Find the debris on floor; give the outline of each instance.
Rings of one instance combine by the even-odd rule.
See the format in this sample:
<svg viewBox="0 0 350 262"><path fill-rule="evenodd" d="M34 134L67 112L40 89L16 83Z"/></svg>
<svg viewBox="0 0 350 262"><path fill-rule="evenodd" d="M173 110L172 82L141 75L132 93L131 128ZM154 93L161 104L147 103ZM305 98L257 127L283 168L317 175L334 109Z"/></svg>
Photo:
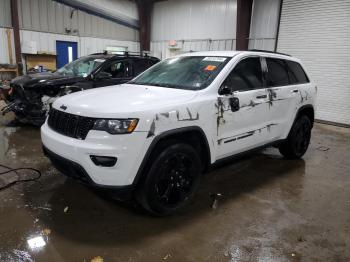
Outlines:
<svg viewBox="0 0 350 262"><path fill-rule="evenodd" d="M102 257L100 256L98 256L93 258L92 257L91 262L103 262L104 261Z"/></svg>
<svg viewBox="0 0 350 262"><path fill-rule="evenodd" d="M42 230L42 234L46 236L47 236L51 234L51 230L47 228L46 228Z"/></svg>
<svg viewBox="0 0 350 262"><path fill-rule="evenodd" d="M316 148L317 150L322 151L327 151L331 148L324 146L320 146Z"/></svg>
<svg viewBox="0 0 350 262"><path fill-rule="evenodd" d="M216 209L218 206L218 201L222 196L222 194L218 193L211 193L210 196L212 199L212 206L211 204L212 209Z"/></svg>
<svg viewBox="0 0 350 262"><path fill-rule="evenodd" d="M303 236L299 236L297 239L298 242L305 242L306 240Z"/></svg>
<svg viewBox="0 0 350 262"><path fill-rule="evenodd" d="M168 254L164 256L163 259L163 260L167 260L167 259L171 258L171 254Z"/></svg>
<svg viewBox="0 0 350 262"><path fill-rule="evenodd" d="M66 206L63 211L65 212L63 213L67 213L69 209L69 208L70 207Z"/></svg>
<svg viewBox="0 0 350 262"><path fill-rule="evenodd" d="M51 211L53 210L49 207L44 207L38 206L40 207L36 207L36 209L40 209L50 211Z"/></svg>

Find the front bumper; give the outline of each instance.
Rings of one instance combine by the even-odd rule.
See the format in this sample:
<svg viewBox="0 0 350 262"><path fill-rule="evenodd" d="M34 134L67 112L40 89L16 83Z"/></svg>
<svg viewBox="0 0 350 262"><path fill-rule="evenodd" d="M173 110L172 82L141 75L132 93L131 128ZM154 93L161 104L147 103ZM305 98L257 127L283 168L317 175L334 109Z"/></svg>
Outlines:
<svg viewBox="0 0 350 262"><path fill-rule="evenodd" d="M41 135L44 151L51 160L54 166L65 175L73 177L98 187L120 187L132 185L147 149L147 132L134 132L130 134L120 135L111 135L105 132L91 130L88 134L85 140L80 140L62 135L54 131L48 126L47 121L41 128ZM90 157L91 155L104 156L111 156L117 158L117 163L112 167L108 167L98 166L94 164Z"/></svg>

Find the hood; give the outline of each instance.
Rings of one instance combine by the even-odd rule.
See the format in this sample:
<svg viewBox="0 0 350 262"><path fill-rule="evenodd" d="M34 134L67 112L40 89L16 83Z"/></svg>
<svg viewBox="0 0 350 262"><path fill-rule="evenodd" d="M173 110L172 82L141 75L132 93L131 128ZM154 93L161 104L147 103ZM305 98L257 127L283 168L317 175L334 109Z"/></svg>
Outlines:
<svg viewBox="0 0 350 262"><path fill-rule="evenodd" d="M67 107L66 112L79 115L91 117L101 117L105 118L122 117L136 117L137 113L152 110L160 110L164 107L168 107L189 101L195 97L197 92L195 91L160 87L126 84L116 86L112 86L100 88L79 92L62 97L55 101L54 106L56 109L63 110L59 108L63 105Z"/></svg>
<svg viewBox="0 0 350 262"><path fill-rule="evenodd" d="M73 83L78 81L83 78L81 77L66 76L55 74L56 73L44 72L42 73L38 73L25 75L14 78L11 82L11 84L20 85L24 87L25 88L34 88L49 85L60 85Z"/></svg>

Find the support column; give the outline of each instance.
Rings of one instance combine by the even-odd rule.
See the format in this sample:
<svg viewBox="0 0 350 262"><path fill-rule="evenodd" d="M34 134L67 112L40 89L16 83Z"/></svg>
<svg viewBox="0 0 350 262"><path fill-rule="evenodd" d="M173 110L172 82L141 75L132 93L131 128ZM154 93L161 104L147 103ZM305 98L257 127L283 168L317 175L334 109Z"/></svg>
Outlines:
<svg viewBox="0 0 350 262"><path fill-rule="evenodd" d="M150 44L151 24L151 16L153 9L153 1L151 0L136 0L139 16L139 23L140 27L139 31L140 51L150 51Z"/></svg>
<svg viewBox="0 0 350 262"><path fill-rule="evenodd" d="M11 0L11 18L14 35L15 55L17 65L20 67L21 62L21 53L20 36L19 27L18 8L18 4L17 0Z"/></svg>
<svg viewBox="0 0 350 262"><path fill-rule="evenodd" d="M236 37L236 49L239 50L247 50L248 48L249 41L250 27L251 20L252 6L253 0L237 0L237 16Z"/></svg>

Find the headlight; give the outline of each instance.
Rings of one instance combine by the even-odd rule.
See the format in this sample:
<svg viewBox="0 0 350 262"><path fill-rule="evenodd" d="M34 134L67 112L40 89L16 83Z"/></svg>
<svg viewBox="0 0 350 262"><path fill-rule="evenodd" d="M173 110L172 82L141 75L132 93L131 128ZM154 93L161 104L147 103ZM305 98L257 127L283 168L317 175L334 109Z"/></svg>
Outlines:
<svg viewBox="0 0 350 262"><path fill-rule="evenodd" d="M93 130L98 130L105 131L111 134L125 134L133 132L137 125L138 121L138 119L99 119L95 121L94 125Z"/></svg>

